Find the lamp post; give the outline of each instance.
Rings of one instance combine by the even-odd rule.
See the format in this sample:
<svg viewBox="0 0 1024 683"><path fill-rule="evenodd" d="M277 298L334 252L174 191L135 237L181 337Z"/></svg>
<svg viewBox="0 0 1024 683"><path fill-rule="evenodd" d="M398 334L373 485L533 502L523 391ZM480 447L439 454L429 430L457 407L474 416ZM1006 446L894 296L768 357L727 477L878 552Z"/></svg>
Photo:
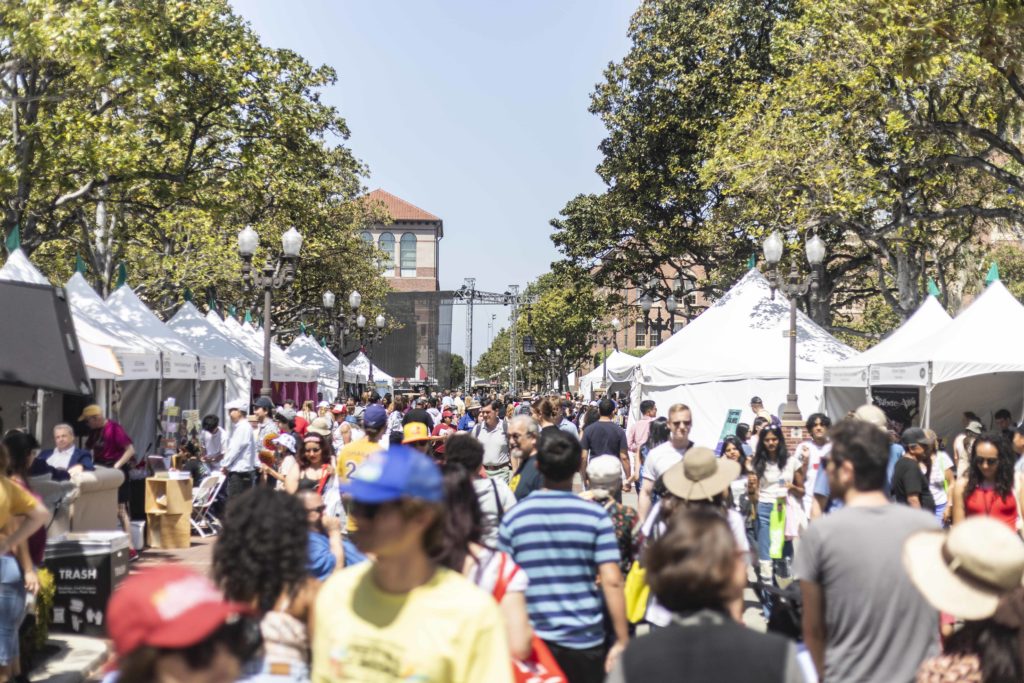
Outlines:
<svg viewBox="0 0 1024 683"><path fill-rule="evenodd" d="M649 335L652 330L657 330L660 344L662 332L668 331L670 336L675 333L676 315L681 303L684 311L684 316L688 321L691 311L690 296L695 290L693 280L677 277L674 282L672 291L663 301L665 309L669 315L663 319L660 306L656 318L652 319L650 315L653 305L658 300L651 294L657 286L656 280L652 279L648 285L648 291L643 294L638 301L645 318L645 327Z"/></svg>
<svg viewBox="0 0 1024 683"><path fill-rule="evenodd" d="M790 306L789 327L789 370L787 402L781 417L784 422L799 422L803 420L797 401L798 397L796 387L796 358L797 342L796 319L796 298L809 294L812 302L818 300L818 270L825 258L826 250L824 241L815 234L805 243L805 255L812 269L808 278L801 278L796 259L791 259L791 266L788 276L784 276L780 267L784 246L781 235L776 231L767 238L762 246L767 263L774 268L768 273L773 297L776 289L789 299Z"/></svg>
<svg viewBox="0 0 1024 683"><path fill-rule="evenodd" d="M529 378L529 384L532 388L532 369L533 363L532 359L531 359L527 361L528 372Z"/></svg>
<svg viewBox="0 0 1024 683"><path fill-rule="evenodd" d="M602 332L601 341L603 349L603 373L602 386L607 389L607 349L609 341L607 329ZM613 329L612 340L615 350L617 350L617 334L621 324L618 318L614 317L611 321L611 325Z"/></svg>
<svg viewBox="0 0 1024 683"><path fill-rule="evenodd" d="M262 269L254 271L252 265L253 258L259 245L259 236L253 228L247 225L238 233L238 251L243 261L242 272L242 281L247 292L254 288L262 288L264 293L264 305L263 318L264 334L263 377L260 392L260 396L271 397L271 327L272 291L286 287L295 280L296 267L303 240L302 236L293 226L282 235L282 252L274 263L268 254Z"/></svg>
<svg viewBox="0 0 1024 683"><path fill-rule="evenodd" d="M323 307L329 318L329 332L331 340L337 350L338 364L338 376L339 384L336 400L340 401L343 397L342 388L344 384L344 337L356 330L362 330L366 324L366 318L359 311L362 301L361 294L354 289L350 294L348 300L348 305L350 310L347 314L343 308L334 314L336 299L335 294L328 289L322 295L322 301Z"/></svg>

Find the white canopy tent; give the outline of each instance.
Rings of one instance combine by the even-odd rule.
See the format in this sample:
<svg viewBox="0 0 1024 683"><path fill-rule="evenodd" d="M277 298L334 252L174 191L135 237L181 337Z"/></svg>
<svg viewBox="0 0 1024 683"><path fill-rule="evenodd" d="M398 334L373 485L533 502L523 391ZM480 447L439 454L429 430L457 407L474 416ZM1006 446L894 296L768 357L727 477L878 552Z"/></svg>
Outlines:
<svg viewBox="0 0 1024 683"><path fill-rule="evenodd" d="M607 376L608 386L604 387L609 394L619 391L628 393L634 376L634 369L640 362L640 358L615 350L603 362L598 364L594 369L580 378L579 391L585 398L589 398L594 390L604 385L605 365L607 365Z"/></svg>
<svg viewBox="0 0 1024 683"><path fill-rule="evenodd" d="M368 384L372 367L372 383L373 387L378 389L393 390L394 384L394 378L374 364L372 364L369 358L364 352L360 351L356 356L348 367L361 378L366 378L364 381Z"/></svg>
<svg viewBox="0 0 1024 683"><path fill-rule="evenodd" d="M705 312L642 358L636 367L632 395L632 410L635 418L641 400L654 399L660 415L665 415L670 404L683 403L693 409L692 439L699 444L714 446L730 409L745 410L745 420L750 422L749 399L756 395L762 397L766 407L774 413L784 403L788 388L789 336L789 302L781 295L772 296L769 283L759 271L751 269L740 281ZM798 311L797 316L797 388L801 411L806 415L818 409L821 398L823 367L851 356L856 353Z"/></svg>
<svg viewBox="0 0 1024 683"><path fill-rule="evenodd" d="M836 419L863 404L871 401L871 387L907 385L907 374L918 374L918 383L924 379L920 372L926 369L918 362L907 362L908 358L918 357L922 347L935 343L941 330L951 323L952 319L934 296L929 296L912 316L880 342L864 352L824 369L824 404L827 414Z"/></svg>
<svg viewBox="0 0 1024 683"><path fill-rule="evenodd" d="M263 358L262 339L257 340L253 335L251 325L248 332L232 317L224 319L211 310L206 314L206 319L232 341L248 350L253 366L253 381L263 381ZM308 370L290 359L282 350L272 344L271 353L271 382L316 381L316 370Z"/></svg>
<svg viewBox="0 0 1024 683"><path fill-rule="evenodd" d="M248 401L250 397L253 372L253 362L247 349L233 341L201 314L191 302L186 302L178 310L172 318L166 322L169 327L195 347L212 356L226 359L223 395L224 400L217 412L224 425L228 425L226 412L223 408L224 404L240 399Z"/></svg>
<svg viewBox="0 0 1024 683"><path fill-rule="evenodd" d="M317 382L318 386L318 392L327 400L332 400L337 395L339 385L337 360L332 355L333 363L322 352L322 347L315 339L305 334L296 336L286 350L286 354L294 361L308 368L316 368L318 372Z"/></svg>
<svg viewBox="0 0 1024 683"><path fill-rule="evenodd" d="M1024 409L1024 355L1020 348L1020 341L1024 336L1024 308L1000 281L995 281L953 320L918 343L894 349L881 360L871 364L870 385L917 387L922 394L921 424L949 439L962 428L962 413L970 409L990 424L995 411L1004 407L1020 418Z"/></svg>

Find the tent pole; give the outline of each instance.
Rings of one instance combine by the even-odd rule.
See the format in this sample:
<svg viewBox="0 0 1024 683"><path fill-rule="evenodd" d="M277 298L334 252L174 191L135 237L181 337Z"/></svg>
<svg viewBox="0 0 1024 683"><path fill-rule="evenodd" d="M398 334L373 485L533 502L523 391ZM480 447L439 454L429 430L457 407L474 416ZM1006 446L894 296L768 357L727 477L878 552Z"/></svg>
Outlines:
<svg viewBox="0 0 1024 683"><path fill-rule="evenodd" d="M931 398L933 386L932 375L933 369L931 360L928 364L928 377L925 389L925 399L924 424L924 429L930 429L931 409Z"/></svg>

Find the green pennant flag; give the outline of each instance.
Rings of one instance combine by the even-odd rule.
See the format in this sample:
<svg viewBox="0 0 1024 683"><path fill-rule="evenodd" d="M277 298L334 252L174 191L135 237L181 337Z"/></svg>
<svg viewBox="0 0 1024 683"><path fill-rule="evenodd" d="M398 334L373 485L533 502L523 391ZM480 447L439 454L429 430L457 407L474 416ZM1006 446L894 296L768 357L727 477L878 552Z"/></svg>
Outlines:
<svg viewBox="0 0 1024 683"><path fill-rule="evenodd" d="M940 295L940 291L937 286L933 278L928 278L927 289L928 294L932 296L939 297Z"/></svg>
<svg viewBox="0 0 1024 683"><path fill-rule="evenodd" d="M253 322L253 318L250 310L246 310L244 321L248 323L252 323Z"/></svg>
<svg viewBox="0 0 1024 683"><path fill-rule="evenodd" d="M85 262L80 255L76 253L75 271L84 275L87 271L87 266Z"/></svg>
<svg viewBox="0 0 1024 683"><path fill-rule="evenodd" d="M190 303L193 302L193 294L189 287L184 288L183 296L185 301Z"/></svg>
<svg viewBox="0 0 1024 683"><path fill-rule="evenodd" d="M208 309L211 311L218 311L218 307L216 301L213 296L209 296L207 303Z"/></svg>
<svg viewBox="0 0 1024 683"><path fill-rule="evenodd" d="M118 265L116 282L114 288L115 290L119 288L125 284L127 279L127 270L126 266L123 262Z"/></svg>
<svg viewBox="0 0 1024 683"><path fill-rule="evenodd" d="M237 314L237 310L236 306L232 305L230 305L228 311L229 313L232 318L235 318Z"/></svg>
<svg viewBox="0 0 1024 683"><path fill-rule="evenodd" d="M985 282L986 286L991 284L996 281L1000 279L999 271L997 262L993 261L993 262L985 278Z"/></svg>
<svg viewBox="0 0 1024 683"><path fill-rule="evenodd" d="M7 252L10 253L20 248L20 225L16 225L6 238L5 245Z"/></svg>
<svg viewBox="0 0 1024 683"><path fill-rule="evenodd" d="M320 342L322 347L326 348L327 346L326 336L322 336Z"/></svg>
<svg viewBox="0 0 1024 683"><path fill-rule="evenodd" d="M757 258L756 254L752 253L748 259L747 266L748 270L753 269L756 267Z"/></svg>
<svg viewBox="0 0 1024 683"><path fill-rule="evenodd" d="M304 323L300 323L300 332L304 337L306 334L306 327Z"/></svg>

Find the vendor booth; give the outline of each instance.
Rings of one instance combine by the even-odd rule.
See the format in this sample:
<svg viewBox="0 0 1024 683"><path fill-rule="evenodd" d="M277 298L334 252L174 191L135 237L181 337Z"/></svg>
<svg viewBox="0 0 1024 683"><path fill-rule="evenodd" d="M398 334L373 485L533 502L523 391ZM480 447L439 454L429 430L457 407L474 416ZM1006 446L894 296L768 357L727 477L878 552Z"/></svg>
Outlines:
<svg viewBox="0 0 1024 683"><path fill-rule="evenodd" d="M893 420L904 425L918 423L923 402L919 389L923 384L922 370L927 371L921 364L906 359L920 356L924 347L935 344L942 330L953 320L934 296L928 296L915 313L880 342L864 352L824 369L824 405L826 413L835 420L865 403L878 402Z"/></svg>
<svg viewBox="0 0 1024 683"><path fill-rule="evenodd" d="M369 388L375 390L381 394L393 392L395 384L393 377L371 362L369 358L364 352L360 351L352 361L348 367L351 371L359 376L361 383L365 383Z"/></svg>
<svg viewBox="0 0 1024 683"><path fill-rule="evenodd" d="M914 343L893 348L870 363L867 380L874 393L879 388L902 389L909 399L916 397L920 406L918 422L950 441L962 428L962 413L969 410L978 414L986 424L991 424L994 412L1005 407L1019 420L1024 409L1024 356L1021 352L1020 341L1024 336L1024 308L1000 281L994 281L965 309L951 321Z"/></svg>
<svg viewBox="0 0 1024 683"><path fill-rule="evenodd" d="M658 415L665 415L670 405L683 402L693 410L693 425L690 437L696 444L715 445L731 409L741 410L741 420L749 423L753 417L749 409L749 398L759 395L770 412L778 414L788 391L789 359L789 301L779 293L773 296L768 282L758 270L752 268L739 282L699 316L641 359L635 370L631 402L631 415L635 420L641 400L656 400ZM817 411L821 400L823 368L852 356L856 352L832 336L798 310L796 327L797 341L796 379L800 410L805 416Z"/></svg>

